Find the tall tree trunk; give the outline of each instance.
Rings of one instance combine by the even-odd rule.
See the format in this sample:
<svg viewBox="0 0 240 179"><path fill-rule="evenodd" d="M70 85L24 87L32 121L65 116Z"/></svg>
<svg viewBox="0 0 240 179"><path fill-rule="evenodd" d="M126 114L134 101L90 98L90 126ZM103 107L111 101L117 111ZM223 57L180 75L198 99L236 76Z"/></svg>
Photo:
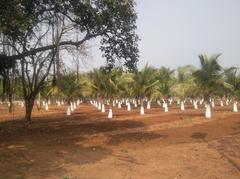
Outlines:
<svg viewBox="0 0 240 179"><path fill-rule="evenodd" d="M30 123L31 121L32 109L33 111L34 101L35 97L33 96L30 97L25 99L25 119L27 123Z"/></svg>
<svg viewBox="0 0 240 179"><path fill-rule="evenodd" d="M5 102L6 98L6 85L7 81L5 76L3 76L2 88L3 90L2 98L2 102Z"/></svg>
<svg viewBox="0 0 240 179"><path fill-rule="evenodd" d="M8 97L9 103L9 113L12 113L13 105L13 96L12 91L9 91Z"/></svg>

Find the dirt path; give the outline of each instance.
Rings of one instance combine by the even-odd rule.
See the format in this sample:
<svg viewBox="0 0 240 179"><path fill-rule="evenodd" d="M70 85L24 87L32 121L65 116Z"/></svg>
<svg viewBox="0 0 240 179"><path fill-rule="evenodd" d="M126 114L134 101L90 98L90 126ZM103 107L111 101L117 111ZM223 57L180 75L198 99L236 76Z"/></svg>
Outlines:
<svg viewBox="0 0 240 179"><path fill-rule="evenodd" d="M204 120L202 116L202 108L198 111L191 109L181 113L178 108L172 107L171 111L167 114L157 107L147 111L145 116L140 116L137 108L129 113L126 109L114 110L114 120L110 121L106 118L106 114L101 113L88 105L82 105L78 109L71 117L65 117L65 107L60 108L50 107L49 113L35 112L33 124L28 128L23 128L21 120L13 121L6 120L0 124L0 178L107 178L153 178L172 179L199 178L203 179L207 178L212 179L217 178L240 179L240 114L231 112L220 108L215 108L214 118L211 120ZM8 117L7 113L4 118ZM19 114L23 112L19 110Z"/></svg>

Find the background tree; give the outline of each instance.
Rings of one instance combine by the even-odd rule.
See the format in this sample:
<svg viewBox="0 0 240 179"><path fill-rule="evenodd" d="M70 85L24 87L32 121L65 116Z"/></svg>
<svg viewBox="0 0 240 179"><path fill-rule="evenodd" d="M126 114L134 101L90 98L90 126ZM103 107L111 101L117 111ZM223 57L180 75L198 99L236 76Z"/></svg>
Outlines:
<svg viewBox="0 0 240 179"><path fill-rule="evenodd" d="M230 91L228 91L233 98L235 98L235 100L240 97L240 72L239 68L235 67L231 67L224 70L224 78L226 83L230 85Z"/></svg>
<svg viewBox="0 0 240 179"><path fill-rule="evenodd" d="M222 67L219 65L218 60L221 54L219 54L213 55L209 57L205 54L203 55L199 55L200 63L201 64L200 69L193 73L195 80L196 83L199 87L206 103L207 107L206 113L206 117L209 118L211 117L210 105L210 99L215 92L216 91L220 88L222 88L223 83L222 76Z"/></svg>
<svg viewBox="0 0 240 179"><path fill-rule="evenodd" d="M2 77L1 82L2 80L2 101L5 102L6 100L7 99L9 103L9 112L13 111L12 110L13 104L13 99L15 80L15 76L17 75L16 70L16 61L14 60L9 60L5 57L7 56L3 54L1 55L0 56L0 76Z"/></svg>
<svg viewBox="0 0 240 179"><path fill-rule="evenodd" d="M152 68L147 65L140 71L135 72L134 77L134 93L136 97L140 100L141 106L141 113L144 113L143 100L146 98L148 98L148 100L151 100L156 97L159 96L158 84L159 82L156 78L156 69Z"/></svg>
<svg viewBox="0 0 240 179"><path fill-rule="evenodd" d="M190 65L185 65L187 66L179 67L177 69L177 80L172 89L174 95L180 98L181 102L183 102L186 97L196 97L198 93L197 87L194 81L193 74L196 70L196 69L194 66Z"/></svg>
<svg viewBox="0 0 240 179"><path fill-rule="evenodd" d="M156 74L157 75L156 77L159 82L159 90L162 96L165 100L171 96L172 94L172 88L176 81L176 79L174 75L175 70L171 70L171 69L164 67L160 67L162 68L159 68Z"/></svg>

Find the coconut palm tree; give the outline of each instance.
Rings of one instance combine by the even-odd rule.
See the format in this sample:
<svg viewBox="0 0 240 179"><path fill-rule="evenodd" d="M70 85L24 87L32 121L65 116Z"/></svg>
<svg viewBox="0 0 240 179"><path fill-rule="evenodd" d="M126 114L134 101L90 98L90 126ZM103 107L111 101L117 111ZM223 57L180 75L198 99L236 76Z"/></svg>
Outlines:
<svg viewBox="0 0 240 179"><path fill-rule="evenodd" d="M158 82L159 80L159 89L165 100L171 96L171 89L175 83L176 81L176 79L174 75L175 70L171 70L171 69L164 67L160 67L162 68L159 68L156 74L157 76L156 75Z"/></svg>
<svg viewBox="0 0 240 179"><path fill-rule="evenodd" d="M217 89L222 87L223 83L222 76L222 67L219 65L218 60L221 54L219 54L213 55L209 57L205 54L203 55L199 55L200 62L201 66L200 69L193 73L193 76L194 74L196 84L198 85L204 98L206 105L206 112L205 114L206 118L211 118L210 99L211 97Z"/></svg>
<svg viewBox="0 0 240 179"><path fill-rule="evenodd" d="M60 91L60 95L67 101L68 108L67 109L67 115L70 115L71 113L71 102L72 102L81 96L86 96L90 95L91 91L91 85L90 81L87 77L83 75L78 78L76 73L71 71L69 72L65 72L65 74L63 74L58 82L58 87Z"/></svg>
<svg viewBox="0 0 240 179"><path fill-rule="evenodd" d="M159 96L158 84L159 82L156 78L156 69L153 68L148 66L149 65L145 65L145 66L141 71L137 71L134 75L133 80L134 78L134 93L137 98L139 98L141 106L140 113L140 114L144 114L144 111L143 100L146 98L151 101L152 99L157 97L158 96Z"/></svg>
<svg viewBox="0 0 240 179"><path fill-rule="evenodd" d="M229 93L233 99L233 110L234 112L238 112L237 105L237 98L239 98L240 96L240 69L236 67L231 67L229 68L224 70L224 76L225 82L229 85L231 86L229 87L227 93L228 91L228 95Z"/></svg>
<svg viewBox="0 0 240 179"><path fill-rule="evenodd" d="M123 93L123 88L120 86L124 83L124 79L127 79L121 74L123 74L122 70L118 68L114 68L110 70L112 71L107 71L103 68L99 68L101 69L95 69L91 74L92 84L93 90L94 88L95 97L100 98L101 103L103 103L104 99L108 99L109 101L109 111L108 118L112 118L113 117L112 112L112 103L115 98L119 98L122 97Z"/></svg>
<svg viewBox="0 0 240 179"><path fill-rule="evenodd" d="M181 108L181 110L185 110L184 103L186 97L190 97L193 98L197 96L197 92L198 92L197 86L194 81L194 79L192 75L196 70L194 66L188 65L184 66L177 69L178 75L177 82L173 85L172 90L174 94L174 96L176 96L180 99L179 101ZM194 102L195 108L197 108L195 103Z"/></svg>
<svg viewBox="0 0 240 179"><path fill-rule="evenodd" d="M168 113L168 106L167 101L172 95L172 88L174 85L176 81L175 75L174 74L175 70L171 70L171 69L164 67L162 67L158 69L156 75L156 79L160 82L158 83L159 95L160 93L163 101L163 107L166 113L167 111Z"/></svg>
<svg viewBox="0 0 240 179"><path fill-rule="evenodd" d="M92 92L92 98L97 100L97 103L102 103L105 97L106 97L105 95L106 87L105 83L106 79L105 72L104 74L102 69L94 69L93 71L89 73L89 77L91 81L92 89L93 89Z"/></svg>

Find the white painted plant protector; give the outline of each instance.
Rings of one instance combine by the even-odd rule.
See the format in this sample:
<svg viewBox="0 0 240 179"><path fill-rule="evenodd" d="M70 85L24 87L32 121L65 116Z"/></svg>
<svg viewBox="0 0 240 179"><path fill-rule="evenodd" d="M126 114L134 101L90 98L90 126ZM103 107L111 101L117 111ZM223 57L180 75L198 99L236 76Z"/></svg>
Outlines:
<svg viewBox="0 0 240 179"><path fill-rule="evenodd" d="M143 115L144 115L144 107L142 105L140 108L140 114Z"/></svg>
<svg viewBox="0 0 240 179"><path fill-rule="evenodd" d="M113 116L112 111L112 109L109 109L108 117L110 120Z"/></svg>
<svg viewBox="0 0 240 179"><path fill-rule="evenodd" d="M45 101L42 102L43 106L45 106Z"/></svg>
<svg viewBox="0 0 240 179"><path fill-rule="evenodd" d="M24 103L22 101L21 103L21 107L23 108L24 107Z"/></svg>
<svg viewBox="0 0 240 179"><path fill-rule="evenodd" d="M181 110L184 111L185 110L184 103L185 102L181 101Z"/></svg>
<svg viewBox="0 0 240 179"><path fill-rule="evenodd" d="M164 112L168 112L168 107L167 103L165 103Z"/></svg>
<svg viewBox="0 0 240 179"><path fill-rule="evenodd" d="M64 105L64 101L62 100L61 104Z"/></svg>
<svg viewBox="0 0 240 179"><path fill-rule="evenodd" d="M197 102L198 101L194 101L194 109L198 109Z"/></svg>
<svg viewBox="0 0 240 179"><path fill-rule="evenodd" d="M211 112L210 105L206 105L205 117L207 118L211 118Z"/></svg>
<svg viewBox="0 0 240 179"><path fill-rule="evenodd" d="M119 100L118 104L118 108L121 108L121 102Z"/></svg>
<svg viewBox="0 0 240 179"><path fill-rule="evenodd" d="M48 109L48 103L46 103L45 108L46 112Z"/></svg>
<svg viewBox="0 0 240 179"><path fill-rule="evenodd" d="M72 102L70 104L71 111L73 112L74 110Z"/></svg>
<svg viewBox="0 0 240 179"><path fill-rule="evenodd" d="M105 112L105 106L106 105L102 104L102 108L101 112Z"/></svg>
<svg viewBox="0 0 240 179"><path fill-rule="evenodd" d="M215 104L213 100L212 103L212 107L215 107Z"/></svg>
<svg viewBox="0 0 240 179"><path fill-rule="evenodd" d="M233 104L233 112L238 112L237 103L235 101Z"/></svg>
<svg viewBox="0 0 240 179"><path fill-rule="evenodd" d="M58 106L62 105L61 104L60 101L57 102Z"/></svg>
<svg viewBox="0 0 240 179"><path fill-rule="evenodd" d="M223 107L224 105L223 106L223 101L221 99L220 104L220 106Z"/></svg>
<svg viewBox="0 0 240 179"><path fill-rule="evenodd" d="M51 101L49 99L48 102L49 106L51 103Z"/></svg>
<svg viewBox="0 0 240 179"><path fill-rule="evenodd" d="M163 102L163 106L161 107L165 108L166 106L166 104L164 100Z"/></svg>
<svg viewBox="0 0 240 179"><path fill-rule="evenodd" d="M74 111L76 108L76 103L74 101L73 106Z"/></svg>
<svg viewBox="0 0 240 179"><path fill-rule="evenodd" d="M79 106L80 102L79 98L77 101L77 106Z"/></svg>
<svg viewBox="0 0 240 179"><path fill-rule="evenodd" d="M151 102L149 100L147 103L147 109L151 109Z"/></svg>
<svg viewBox="0 0 240 179"><path fill-rule="evenodd" d="M131 111L131 105L129 101L127 104L127 111Z"/></svg>
<svg viewBox="0 0 240 179"><path fill-rule="evenodd" d="M98 110L101 110L101 103L99 101L98 106Z"/></svg>
<svg viewBox="0 0 240 179"><path fill-rule="evenodd" d="M67 114L66 112L67 116L71 115L71 106L68 106L67 109Z"/></svg>
<svg viewBox="0 0 240 179"><path fill-rule="evenodd" d="M134 103L134 107L137 108L138 107L137 102L135 99Z"/></svg>
<svg viewBox="0 0 240 179"><path fill-rule="evenodd" d="M158 100L157 99L157 103L160 107L161 106L161 102Z"/></svg>

